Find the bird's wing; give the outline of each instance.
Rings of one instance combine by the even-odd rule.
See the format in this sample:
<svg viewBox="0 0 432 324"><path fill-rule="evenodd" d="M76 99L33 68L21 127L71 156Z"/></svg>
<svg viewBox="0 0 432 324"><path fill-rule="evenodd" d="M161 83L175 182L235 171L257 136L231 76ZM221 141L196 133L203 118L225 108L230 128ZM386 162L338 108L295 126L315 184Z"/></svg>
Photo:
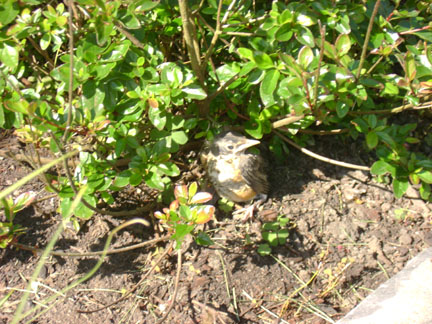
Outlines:
<svg viewBox="0 0 432 324"><path fill-rule="evenodd" d="M252 154L247 154L241 159L241 163L240 165L241 169L241 173L244 178L248 184L252 187L257 194L267 194L269 190L269 185L267 175L267 162L260 155Z"/></svg>

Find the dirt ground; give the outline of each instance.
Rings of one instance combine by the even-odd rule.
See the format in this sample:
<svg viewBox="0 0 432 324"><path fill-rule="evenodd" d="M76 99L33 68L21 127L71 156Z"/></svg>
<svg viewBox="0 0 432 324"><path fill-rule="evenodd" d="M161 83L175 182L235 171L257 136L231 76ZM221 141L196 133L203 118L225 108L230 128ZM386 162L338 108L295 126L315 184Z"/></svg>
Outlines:
<svg viewBox="0 0 432 324"><path fill-rule="evenodd" d="M382 283L403 268L407 261L432 244L432 207L419 199L415 190L408 190L409 198L395 199L389 185L376 183L367 172L346 169L318 161L292 149L285 161L274 162L270 176L272 187L270 198L254 218L244 223L218 210L215 220L203 227L216 244L205 248L190 240L183 246L183 260L176 304L164 323L330 323L339 319ZM88 280L54 301L42 305L36 318L28 317L31 323L156 323L168 308L173 294L177 263L177 253L171 252L128 298L98 312L82 313L78 311L97 309L114 302L140 281L163 252L169 242L162 242L148 247L107 256L99 270ZM0 323L8 323L11 319L29 279L40 257L27 250L9 247L0 251L0 299L12 291L11 296L0 306ZM69 257L51 256L46 262L38 279L37 289L30 294L26 309L42 304L44 299L87 273L97 263L97 257ZM16 223L26 227L28 231L18 239L20 243L44 248L60 221L56 198L48 198L35 204L16 215ZM125 220L96 214L78 233L69 228L62 234L54 249L78 252L102 250L109 231ZM309 148L315 152L338 160L369 166L373 161L358 144L327 137ZM289 237L286 243L273 248L271 255L261 256L256 251L262 241L261 224L277 216L289 217ZM153 228L135 226L121 231L113 241L111 248L124 247L164 235ZM2 157L0 163L0 191L29 173L29 169L11 159ZM123 207L132 208L145 199L145 190L127 192L128 201L120 196ZM38 199L48 196L41 181L35 180L21 188L19 192L30 190L38 192ZM11 137L2 138L0 147L13 151L10 145ZM142 216L150 219L150 214Z"/></svg>

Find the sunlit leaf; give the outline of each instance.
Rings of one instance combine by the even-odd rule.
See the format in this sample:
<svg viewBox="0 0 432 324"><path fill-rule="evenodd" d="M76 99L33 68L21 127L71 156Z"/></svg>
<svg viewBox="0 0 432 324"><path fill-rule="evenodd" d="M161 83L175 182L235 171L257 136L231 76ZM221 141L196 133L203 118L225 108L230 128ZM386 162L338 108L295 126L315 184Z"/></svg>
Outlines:
<svg viewBox="0 0 432 324"><path fill-rule="evenodd" d="M280 73L278 70L274 69L267 71L262 82L261 81L260 90L260 96L265 106L271 105L274 101L274 99L273 94L277 86Z"/></svg>
<svg viewBox="0 0 432 324"><path fill-rule="evenodd" d="M212 195L210 193L206 192L199 192L195 194L190 201L191 204L200 204L205 203L211 200L212 199Z"/></svg>

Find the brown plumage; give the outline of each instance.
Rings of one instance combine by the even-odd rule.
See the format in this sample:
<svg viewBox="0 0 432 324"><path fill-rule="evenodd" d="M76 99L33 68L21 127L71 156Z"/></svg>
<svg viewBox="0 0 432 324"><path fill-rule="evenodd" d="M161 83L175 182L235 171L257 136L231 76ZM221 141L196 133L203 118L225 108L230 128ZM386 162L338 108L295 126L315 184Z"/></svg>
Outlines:
<svg viewBox="0 0 432 324"><path fill-rule="evenodd" d="M201 159L207 171L207 174L211 182L220 196L235 202L244 202L249 201L260 195L266 197L269 190L269 185L266 172L266 162L264 158L259 155L253 153L247 152L247 148L260 144L260 141L249 139L235 132L229 131L220 134L215 137L213 141L206 143L201 155Z"/></svg>

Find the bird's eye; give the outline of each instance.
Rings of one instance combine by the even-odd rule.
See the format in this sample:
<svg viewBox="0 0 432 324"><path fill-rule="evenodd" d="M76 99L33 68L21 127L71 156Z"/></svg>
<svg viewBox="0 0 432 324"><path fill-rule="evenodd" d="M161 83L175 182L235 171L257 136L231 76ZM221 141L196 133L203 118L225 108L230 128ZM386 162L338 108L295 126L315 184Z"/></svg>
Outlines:
<svg viewBox="0 0 432 324"><path fill-rule="evenodd" d="M234 148L233 145L231 145L231 144L226 147L230 150L232 150Z"/></svg>

